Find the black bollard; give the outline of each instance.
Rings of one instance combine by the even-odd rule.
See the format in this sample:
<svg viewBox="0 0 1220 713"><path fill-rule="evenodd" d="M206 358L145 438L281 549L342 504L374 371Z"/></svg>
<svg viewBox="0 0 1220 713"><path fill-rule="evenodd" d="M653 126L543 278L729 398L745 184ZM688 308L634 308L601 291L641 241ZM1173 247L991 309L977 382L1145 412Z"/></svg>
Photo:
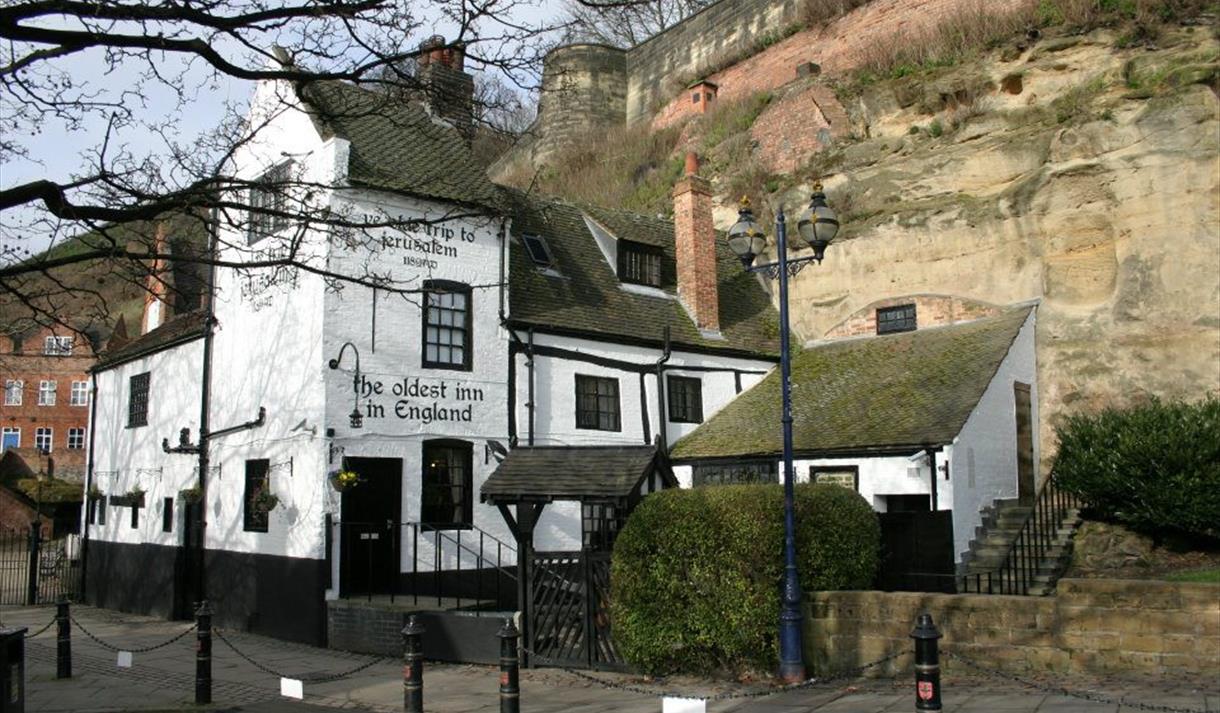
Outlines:
<svg viewBox="0 0 1220 713"><path fill-rule="evenodd" d="M511 618L506 618L502 627L497 634L501 641L500 654L500 713L519 713L520 707L518 632Z"/></svg>
<svg viewBox="0 0 1220 713"><path fill-rule="evenodd" d="M57 625L57 679L72 678L72 672L69 605L66 598L61 597L57 603L56 621Z"/></svg>
<svg viewBox="0 0 1220 713"><path fill-rule="evenodd" d="M916 710L923 711L927 710L938 711L942 709L938 640L943 636L935 625L930 614L924 613L918 616L916 625L910 635L915 641Z"/></svg>
<svg viewBox="0 0 1220 713"><path fill-rule="evenodd" d="M405 713L423 713L423 663L421 638L425 628L419 624L415 615L409 615L406 626L402 629L404 666L403 671L404 705Z"/></svg>
<svg viewBox="0 0 1220 713"><path fill-rule="evenodd" d="M207 600L203 600L199 605L196 611L197 627L195 700L196 705L210 704L212 700L212 633L211 628L212 610Z"/></svg>

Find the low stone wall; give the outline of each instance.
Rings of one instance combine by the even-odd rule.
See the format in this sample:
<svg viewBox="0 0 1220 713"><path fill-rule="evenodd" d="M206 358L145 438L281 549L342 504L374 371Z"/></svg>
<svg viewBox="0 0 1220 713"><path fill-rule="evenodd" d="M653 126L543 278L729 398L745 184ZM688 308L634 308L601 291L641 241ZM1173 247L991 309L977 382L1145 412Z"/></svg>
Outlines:
<svg viewBox="0 0 1220 713"><path fill-rule="evenodd" d="M941 647L1011 674L1037 673L1100 675L1135 673L1150 675L1214 676L1220 669L1220 585L1134 580L1068 579L1059 581L1057 595L1048 597L931 594L896 592L818 592L806 599L805 639L806 659L818 674L839 671L880 659L886 655L911 651L910 631L919 612L929 612L944 635ZM911 656L903 656L876 671L887 676L910 672ZM941 661L947 671L962 670L951 658Z"/></svg>

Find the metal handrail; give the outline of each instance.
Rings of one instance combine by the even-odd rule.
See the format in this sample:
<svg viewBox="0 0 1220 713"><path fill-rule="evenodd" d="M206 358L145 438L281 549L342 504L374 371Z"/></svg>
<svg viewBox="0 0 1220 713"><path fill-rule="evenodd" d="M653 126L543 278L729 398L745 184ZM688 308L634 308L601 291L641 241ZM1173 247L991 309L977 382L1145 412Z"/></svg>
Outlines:
<svg viewBox="0 0 1220 713"><path fill-rule="evenodd" d="M1068 510L1078 506L1080 502L1076 497L1056 488L1053 475L1045 480L1035 499L1034 506L1023 522L1017 536L1010 545L1001 564L994 570L972 574L962 575L960 591L970 593L973 580L973 593L1028 595L1030 587L1041 563L1055 540L1055 531L1061 527Z"/></svg>

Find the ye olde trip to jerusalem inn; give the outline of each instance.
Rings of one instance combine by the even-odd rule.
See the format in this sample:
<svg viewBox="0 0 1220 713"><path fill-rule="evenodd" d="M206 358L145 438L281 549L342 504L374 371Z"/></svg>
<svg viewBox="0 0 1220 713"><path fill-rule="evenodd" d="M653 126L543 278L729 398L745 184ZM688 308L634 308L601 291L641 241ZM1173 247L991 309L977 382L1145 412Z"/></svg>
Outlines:
<svg viewBox="0 0 1220 713"><path fill-rule="evenodd" d="M712 225L710 190L693 160L673 190L674 222L531 196L490 183L468 152L470 85L459 53L440 51L423 76L455 88L420 104L337 83L260 85L252 105L253 118L271 127L234 157L238 176L253 181L295 179L331 188L303 198L338 213L419 220L415 230L384 230L372 239L352 240L337 230L313 230L301 248L336 274L385 275L418 291L404 293L298 274L218 271L206 309L160 318L156 305L145 334L102 355L96 369L86 522L88 599L101 607L187 617L201 592L214 604L218 625L357 650L397 652L397 629L371 624L410 611L429 611L429 656L477 659L461 642L493 639L500 617L456 616L454 610L525 611L529 575L515 565L536 553L607 552L622 521L639 500L657 489L779 480L778 318L761 279L745 271ZM854 488L879 511L934 511L943 547L901 567L950 573L965 566L984 508L1031 491L1038 454L1033 305L995 306L924 295L894 295L888 306L868 313L869 332L809 345L794 360L796 476ZM260 217L245 235L219 235L234 261L283 248L291 227ZM198 561L201 515L205 566Z"/></svg>

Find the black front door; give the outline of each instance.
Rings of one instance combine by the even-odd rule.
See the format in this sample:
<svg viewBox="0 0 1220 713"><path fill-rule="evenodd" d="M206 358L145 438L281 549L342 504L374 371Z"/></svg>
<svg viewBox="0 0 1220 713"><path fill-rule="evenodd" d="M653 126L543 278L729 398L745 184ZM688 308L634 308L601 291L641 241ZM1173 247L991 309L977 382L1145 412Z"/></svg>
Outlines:
<svg viewBox="0 0 1220 713"><path fill-rule="evenodd" d="M346 468L357 473L360 478L359 484L344 491L341 496L342 550L340 565L341 592L342 596L367 594L384 594L394 592L400 567L397 560L401 510L402 459L384 458L346 458Z"/></svg>
<svg viewBox="0 0 1220 713"><path fill-rule="evenodd" d="M198 501L185 500L181 509L180 543L175 563L176 570L175 577L176 587L174 607L174 617L178 619L193 619L200 598L199 585L199 559L201 552L200 544L202 533L203 505Z"/></svg>

